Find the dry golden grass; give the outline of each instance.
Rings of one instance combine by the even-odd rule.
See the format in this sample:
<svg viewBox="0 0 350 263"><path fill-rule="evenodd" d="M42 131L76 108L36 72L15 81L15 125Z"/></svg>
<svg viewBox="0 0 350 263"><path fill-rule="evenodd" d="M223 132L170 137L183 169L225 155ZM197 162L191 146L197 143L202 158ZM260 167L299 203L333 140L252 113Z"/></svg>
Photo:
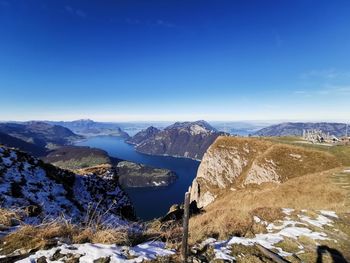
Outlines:
<svg viewBox="0 0 350 263"><path fill-rule="evenodd" d="M9 254L18 249L22 249L27 251L50 248L52 246L56 245L57 239L70 243L94 243L111 244L132 246L145 241L150 237L141 232L134 232L124 228L104 228L84 227L72 224L63 220L58 220L50 223L35 226L27 225L23 226L17 231L10 234L0 241L0 254Z"/></svg>
<svg viewBox="0 0 350 263"><path fill-rule="evenodd" d="M260 163L266 162L266 160L273 160L274 163L276 163L276 167L277 173L281 176L281 180L285 181L291 178L301 176L306 174L319 172L335 168L341 166L341 164L334 155L322 151L304 148L291 145L283 144L275 144L267 151L263 155L259 156L257 162ZM293 156L300 156L300 158L293 158Z"/></svg>
<svg viewBox="0 0 350 263"><path fill-rule="evenodd" d="M20 211L16 211L2 208L0 208L0 224L6 226L13 226L13 224L20 221L22 217Z"/></svg>
<svg viewBox="0 0 350 263"><path fill-rule="evenodd" d="M28 250L26 251L32 250L43 249L48 248L54 239L55 238L67 238L71 239L77 230L74 226L69 224L54 222L49 224L38 226L31 226L29 225L23 226L17 231L8 235L1 241L0 246L2 254L9 254L13 252L18 249Z"/></svg>
<svg viewBox="0 0 350 263"><path fill-rule="evenodd" d="M348 190L338 187L332 183L332 178L336 172L340 172L339 168L327 171L293 178L281 184L265 184L258 186L249 187L232 192L228 190L220 195L216 201L205 208L205 213L192 217L190 221L190 241L193 243L204 239L211 236L215 237L224 238L234 235L243 235L252 230L253 223L252 216L255 212L268 221L279 219L281 215L279 209L284 207L293 208L299 210L303 209L314 210L326 209L335 211L338 213L344 213L349 211L349 207L345 206L346 197Z"/></svg>
<svg viewBox="0 0 350 263"><path fill-rule="evenodd" d="M261 138L261 140L266 140L270 142L277 142L285 144L293 145L301 147L307 149L311 149L326 152L330 154L334 155L341 164L345 166L350 166L350 146L349 144L345 145L337 145L329 146L317 144L314 144L302 142L302 138L298 137L264 137L266 138Z"/></svg>
<svg viewBox="0 0 350 263"><path fill-rule="evenodd" d="M146 226L146 234L154 239L158 239L161 240L167 244L167 247L177 249L181 246L180 245L182 239L183 231L181 219L180 221L173 221L163 222L163 223L158 220L155 220L148 222Z"/></svg>

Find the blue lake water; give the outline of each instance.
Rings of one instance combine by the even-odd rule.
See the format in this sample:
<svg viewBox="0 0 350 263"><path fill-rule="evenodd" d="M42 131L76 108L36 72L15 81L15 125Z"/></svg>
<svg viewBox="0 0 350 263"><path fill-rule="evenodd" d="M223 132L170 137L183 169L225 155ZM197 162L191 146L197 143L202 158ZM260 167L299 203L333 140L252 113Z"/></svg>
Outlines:
<svg viewBox="0 0 350 263"><path fill-rule="evenodd" d="M155 156L147 155L136 152L133 146L125 143L123 139L116 137L103 136L99 137L93 137L81 142L77 143L77 145L84 146L88 146L102 149L106 151L110 156L155 167L168 169L173 171L177 174L178 178L175 183L167 187L157 188L131 188L125 189L133 203L138 217L144 220L148 220L162 216L166 214L172 204L178 203L182 203L184 198L185 193L188 189L196 175L199 164L199 162L189 159L164 156Z"/></svg>

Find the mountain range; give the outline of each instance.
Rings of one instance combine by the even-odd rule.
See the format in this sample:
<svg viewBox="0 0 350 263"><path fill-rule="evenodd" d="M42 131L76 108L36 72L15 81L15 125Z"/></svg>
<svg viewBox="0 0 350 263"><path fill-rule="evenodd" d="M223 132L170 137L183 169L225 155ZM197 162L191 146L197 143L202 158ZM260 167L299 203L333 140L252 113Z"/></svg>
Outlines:
<svg viewBox="0 0 350 263"><path fill-rule="evenodd" d="M338 137L345 136L346 132L346 123L340 123L318 122L314 123L308 122L285 122L287 123L282 123L266 127L254 133L254 135L263 136L302 136L303 130L307 130L316 129L321 130L326 133L330 132L330 134Z"/></svg>
<svg viewBox="0 0 350 263"><path fill-rule="evenodd" d="M120 128L118 124L114 123L96 122L92 120L88 119L80 119L82 120L68 121L47 121L47 123L57 125L68 128L75 133L81 135L88 137L93 136L115 136L124 138L128 138L130 136Z"/></svg>
<svg viewBox="0 0 350 263"><path fill-rule="evenodd" d="M74 133L67 128L58 125L54 125L43 122L35 121L29 121L31 122L15 123L0 123L0 133L16 138L17 140L7 137L7 139L3 138L3 144L12 147L20 146L26 148L25 151L30 145L34 145L33 146L32 152L39 153L45 149L50 149L55 148L61 145L69 144L75 141L83 138L83 137Z"/></svg>

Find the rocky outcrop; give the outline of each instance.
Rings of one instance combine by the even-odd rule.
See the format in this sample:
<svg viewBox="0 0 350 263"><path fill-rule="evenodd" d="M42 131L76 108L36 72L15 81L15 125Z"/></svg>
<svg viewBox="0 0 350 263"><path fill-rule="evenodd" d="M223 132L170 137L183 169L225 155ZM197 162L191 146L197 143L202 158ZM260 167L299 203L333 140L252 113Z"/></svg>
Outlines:
<svg viewBox="0 0 350 263"><path fill-rule="evenodd" d="M118 163L116 167L116 171L118 178L120 184L124 187L158 187L167 186L173 183L176 179L176 175L171 170L155 168L136 163L124 161Z"/></svg>
<svg viewBox="0 0 350 263"><path fill-rule="evenodd" d="M39 222L44 219L54 219L62 215L67 219L71 219L74 222L81 222L87 217L92 208L95 214L103 216L105 220L116 223L126 216L131 218L134 212L128 197L121 189L116 181L106 180L95 174L83 175L79 175L56 167L45 163L25 153L2 146L0 148L0 202L2 207L10 209L17 208L35 207L35 209L28 209L34 213L27 213L26 222Z"/></svg>
<svg viewBox="0 0 350 263"><path fill-rule="evenodd" d="M283 123L275 125L271 125L256 132L255 135L264 136L302 136L304 130L309 130L314 129L321 130L325 133L330 133L330 134L338 137L345 136L346 130L346 123L329 123L325 122L315 123L306 123L298 122L294 123L290 122L286 122L288 123Z"/></svg>
<svg viewBox="0 0 350 263"><path fill-rule="evenodd" d="M215 140L219 136L225 134L218 131L204 121L198 121L194 122L178 122L165 128L163 131L157 131L154 129L147 131L147 130L135 135L130 141L136 144L136 150L142 153L154 155L168 155L178 157L185 157L200 160L207 149Z"/></svg>
<svg viewBox="0 0 350 263"><path fill-rule="evenodd" d="M253 138L219 137L210 147L205 154L198 170L197 175L191 187L191 199L196 200L199 207L203 207L213 202L217 196L226 191L234 191L238 188L242 188L251 184L274 183L281 183L291 178L330 169L340 165L336 158L332 155L326 153L294 146L283 144L274 143L269 141Z"/></svg>

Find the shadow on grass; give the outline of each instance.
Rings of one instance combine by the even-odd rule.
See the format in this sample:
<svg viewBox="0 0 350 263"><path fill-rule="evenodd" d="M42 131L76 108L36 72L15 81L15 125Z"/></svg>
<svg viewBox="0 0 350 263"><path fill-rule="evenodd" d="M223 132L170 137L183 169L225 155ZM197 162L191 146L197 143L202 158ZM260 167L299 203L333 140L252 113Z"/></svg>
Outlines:
<svg viewBox="0 0 350 263"><path fill-rule="evenodd" d="M317 247L317 259L316 263L323 263L323 255L327 253L327 251L330 255L334 263L348 263L348 262L338 250L334 249L324 245Z"/></svg>

